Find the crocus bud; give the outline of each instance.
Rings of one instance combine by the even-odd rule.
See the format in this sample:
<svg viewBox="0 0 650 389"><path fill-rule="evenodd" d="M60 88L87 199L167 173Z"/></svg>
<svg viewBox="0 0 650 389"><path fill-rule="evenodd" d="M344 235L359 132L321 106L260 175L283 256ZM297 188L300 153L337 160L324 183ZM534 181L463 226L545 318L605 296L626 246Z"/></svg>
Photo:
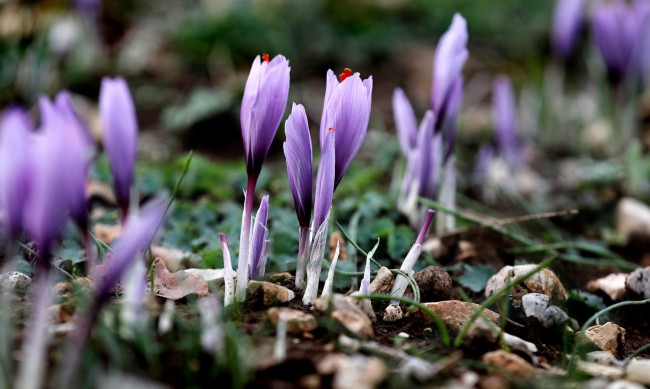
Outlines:
<svg viewBox="0 0 650 389"><path fill-rule="evenodd" d="M440 39L434 55L432 97L431 107L436 117L436 130L445 132L448 144L453 146L453 141L456 118L462 102L462 88L463 84L462 69L468 57L467 44L468 37L465 19L460 14L455 14L450 27Z"/></svg>
<svg viewBox="0 0 650 389"><path fill-rule="evenodd" d="M358 72L353 74L347 69L337 79L332 70L328 71L326 80L327 84L320 130L320 143L322 148L329 129L334 129L336 133L335 189L339 184L345 172L361 147L367 131L370 114L373 83L372 77L362 80Z"/></svg>
<svg viewBox="0 0 650 389"><path fill-rule="evenodd" d="M309 226L312 208L313 186L313 161L311 140L309 130L306 114L303 106L294 104L290 115L285 124L286 140L283 145L286 160L288 176L297 215L300 226L304 228Z"/></svg>
<svg viewBox="0 0 650 389"><path fill-rule="evenodd" d="M395 124L397 134L403 154L408 157L412 150L416 146L417 134L417 122L415 114L411 104L403 90L400 88L396 88L393 93L392 102L393 113Z"/></svg>
<svg viewBox="0 0 650 389"><path fill-rule="evenodd" d="M579 34L584 12L584 0L557 0L554 8L552 27L552 43L555 53L559 56L565 58L569 56L576 43Z"/></svg>
<svg viewBox="0 0 650 389"><path fill-rule="evenodd" d="M103 130L103 143L106 151L113 176L115 192L118 204L122 210L124 217L128 211L130 199L130 190L133 179L137 145L138 127L134 104L126 82L121 78L104 78L102 82L99 101L100 114Z"/></svg>
<svg viewBox="0 0 650 389"><path fill-rule="evenodd" d="M492 114L498 149L499 152L510 165L516 165L519 161L520 157L519 144L517 137L517 127L516 106L513 88L509 78L504 75L500 75L495 79L493 84L492 107Z"/></svg>
<svg viewBox="0 0 650 389"><path fill-rule="evenodd" d="M247 173L249 177L258 177L262 166L282 118L287 103L290 78L290 69L289 62L284 56L279 55L269 61L268 55L264 55L262 59L258 56L254 59L245 88L241 108L241 128L246 158Z"/></svg>
<svg viewBox="0 0 650 389"><path fill-rule="evenodd" d="M638 72L639 62L642 58L640 52L643 47L642 41L647 35L644 30L648 28L647 15L637 14L637 10L623 1L614 0L609 2L598 2L593 6L592 23L592 30L595 43L602 56L606 66L609 80L613 85L618 85L630 75ZM640 12L644 8L638 8Z"/></svg>
<svg viewBox="0 0 650 389"><path fill-rule="evenodd" d="M33 125L26 112L21 108L14 107L6 110L0 120L0 202L4 215L4 228L8 238L13 239L18 238L23 229L23 225L26 199L27 199L30 185L30 156L33 151L33 136L31 132Z"/></svg>

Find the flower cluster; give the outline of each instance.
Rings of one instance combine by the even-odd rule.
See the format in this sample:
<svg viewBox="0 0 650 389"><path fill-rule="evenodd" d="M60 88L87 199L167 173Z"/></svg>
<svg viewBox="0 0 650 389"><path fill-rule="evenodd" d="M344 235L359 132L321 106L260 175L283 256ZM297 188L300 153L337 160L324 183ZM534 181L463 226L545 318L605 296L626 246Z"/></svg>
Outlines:
<svg viewBox="0 0 650 389"><path fill-rule="evenodd" d="M463 92L463 82L462 69L468 57L467 44L468 39L466 21L457 13L453 18L450 28L441 38L435 52L433 62L433 80L430 109L426 112L422 121L418 127L414 111L405 93L399 88L393 92L393 111L400 144L407 163L398 203L400 209L410 220L413 225L419 224L422 213L417 205L418 197L432 199L437 198L445 207L455 209L455 166L454 147L458 113L462 102ZM443 229L454 228L454 218L445 215L438 217L438 228Z"/></svg>

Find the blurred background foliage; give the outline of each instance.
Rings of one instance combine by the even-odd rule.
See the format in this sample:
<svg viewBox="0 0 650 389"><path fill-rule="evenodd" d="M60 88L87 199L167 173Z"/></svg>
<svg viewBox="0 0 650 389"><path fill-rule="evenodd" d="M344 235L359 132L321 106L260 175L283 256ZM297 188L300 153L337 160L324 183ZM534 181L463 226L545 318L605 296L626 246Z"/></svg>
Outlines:
<svg viewBox="0 0 650 389"><path fill-rule="evenodd" d="M337 73L346 67L374 77L375 85L372 128L391 127L390 96L394 87L403 85L421 113L428 104L432 56L436 41L449 25L453 13L460 12L468 21L472 59L466 68L468 74L511 68L514 73L539 74L541 59L548 55L548 29L552 2L527 2L516 0L481 2L469 0L360 1L336 0L302 1L294 0L236 1L229 0L179 1L164 0L153 2L108 0L104 1L82 0L72 1L6 1L2 6L0 18L0 104L21 103L31 106L40 94L51 94L60 89L68 89L92 102L96 100L101 76L120 75L127 77L134 94L142 130L164 130L174 135L163 140L174 151L190 148L206 151L219 158L239 157L241 148L238 127L238 111L244 83L253 58L260 53L283 54L292 62L292 83L290 100L305 103L311 121L320 118L325 72L331 68Z"/></svg>

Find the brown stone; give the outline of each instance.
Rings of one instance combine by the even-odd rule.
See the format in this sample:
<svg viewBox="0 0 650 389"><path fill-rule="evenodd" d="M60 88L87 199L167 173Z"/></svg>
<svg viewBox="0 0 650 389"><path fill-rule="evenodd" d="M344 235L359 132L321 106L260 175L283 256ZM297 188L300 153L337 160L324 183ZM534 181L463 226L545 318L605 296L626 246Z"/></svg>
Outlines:
<svg viewBox="0 0 650 389"><path fill-rule="evenodd" d="M248 284L248 289L250 294L250 298L259 301L264 306L273 306L291 301L295 296L294 292L285 287L268 282L251 280Z"/></svg>
<svg viewBox="0 0 650 389"><path fill-rule="evenodd" d="M424 302L432 302L448 300L451 296L452 280L448 273L440 267L436 266L429 266L424 269L414 274L414 278L420 290L420 300Z"/></svg>
<svg viewBox="0 0 650 389"><path fill-rule="evenodd" d="M622 353L625 343L625 329L611 322L607 322L607 323L590 327L586 330L584 336L592 343L601 350L609 352L618 357L622 357Z"/></svg>
<svg viewBox="0 0 650 389"><path fill-rule="evenodd" d="M442 321L450 332L457 333L461 331L477 310L481 309L481 305L455 300L450 300L423 304L433 311ZM467 336L470 338L483 334L486 327L497 325L500 315L488 309L484 309L481 314L472 324L469 329ZM414 320L422 320L428 323L432 322L429 316L419 310L406 315Z"/></svg>
<svg viewBox="0 0 650 389"><path fill-rule="evenodd" d="M337 310L332 312L332 318L340 323L350 331L358 335L368 338L372 338L374 335L374 331L370 319L364 314L360 314L348 311L341 311Z"/></svg>
<svg viewBox="0 0 650 389"><path fill-rule="evenodd" d="M330 261L332 260L337 246L337 242L339 242L339 255L338 260L344 261L348 259L347 252L346 243L344 237L338 232L334 232L330 235L329 244L329 257Z"/></svg>
<svg viewBox="0 0 650 389"><path fill-rule="evenodd" d="M482 360L484 363L492 365L501 369L493 369L498 375L500 370L502 369L523 380L528 380L537 372L534 366L533 366L525 360L517 355L501 350L498 350L490 352L483 355Z"/></svg>
<svg viewBox="0 0 650 389"><path fill-rule="evenodd" d="M287 333L292 334L299 334L312 331L317 328L317 323L315 318L313 315L294 309L283 307L278 308L274 307L267 310L267 315L272 323L273 323L276 327L281 317L285 320L287 325Z"/></svg>
<svg viewBox="0 0 650 389"><path fill-rule="evenodd" d="M626 290L628 291L630 296L635 298L646 299L650 298L650 267L645 267L637 269L630 274L627 280L626 285Z"/></svg>

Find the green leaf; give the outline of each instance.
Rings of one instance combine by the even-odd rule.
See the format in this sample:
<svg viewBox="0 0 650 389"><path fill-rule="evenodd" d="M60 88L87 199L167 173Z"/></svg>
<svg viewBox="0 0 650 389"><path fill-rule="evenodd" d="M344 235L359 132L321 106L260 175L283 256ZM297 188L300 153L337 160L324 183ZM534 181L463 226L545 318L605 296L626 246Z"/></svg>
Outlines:
<svg viewBox="0 0 650 389"><path fill-rule="evenodd" d="M479 292L483 290L491 276L495 274L496 270L491 265L483 264L479 264L475 266L466 265L463 274L458 278L458 282L464 287L469 289L474 292Z"/></svg>
<svg viewBox="0 0 650 389"><path fill-rule="evenodd" d="M409 227L401 225L397 227L393 232L389 234L388 238L387 247L388 253L391 257L396 258L400 258L404 257L412 245L415 239L413 231Z"/></svg>

